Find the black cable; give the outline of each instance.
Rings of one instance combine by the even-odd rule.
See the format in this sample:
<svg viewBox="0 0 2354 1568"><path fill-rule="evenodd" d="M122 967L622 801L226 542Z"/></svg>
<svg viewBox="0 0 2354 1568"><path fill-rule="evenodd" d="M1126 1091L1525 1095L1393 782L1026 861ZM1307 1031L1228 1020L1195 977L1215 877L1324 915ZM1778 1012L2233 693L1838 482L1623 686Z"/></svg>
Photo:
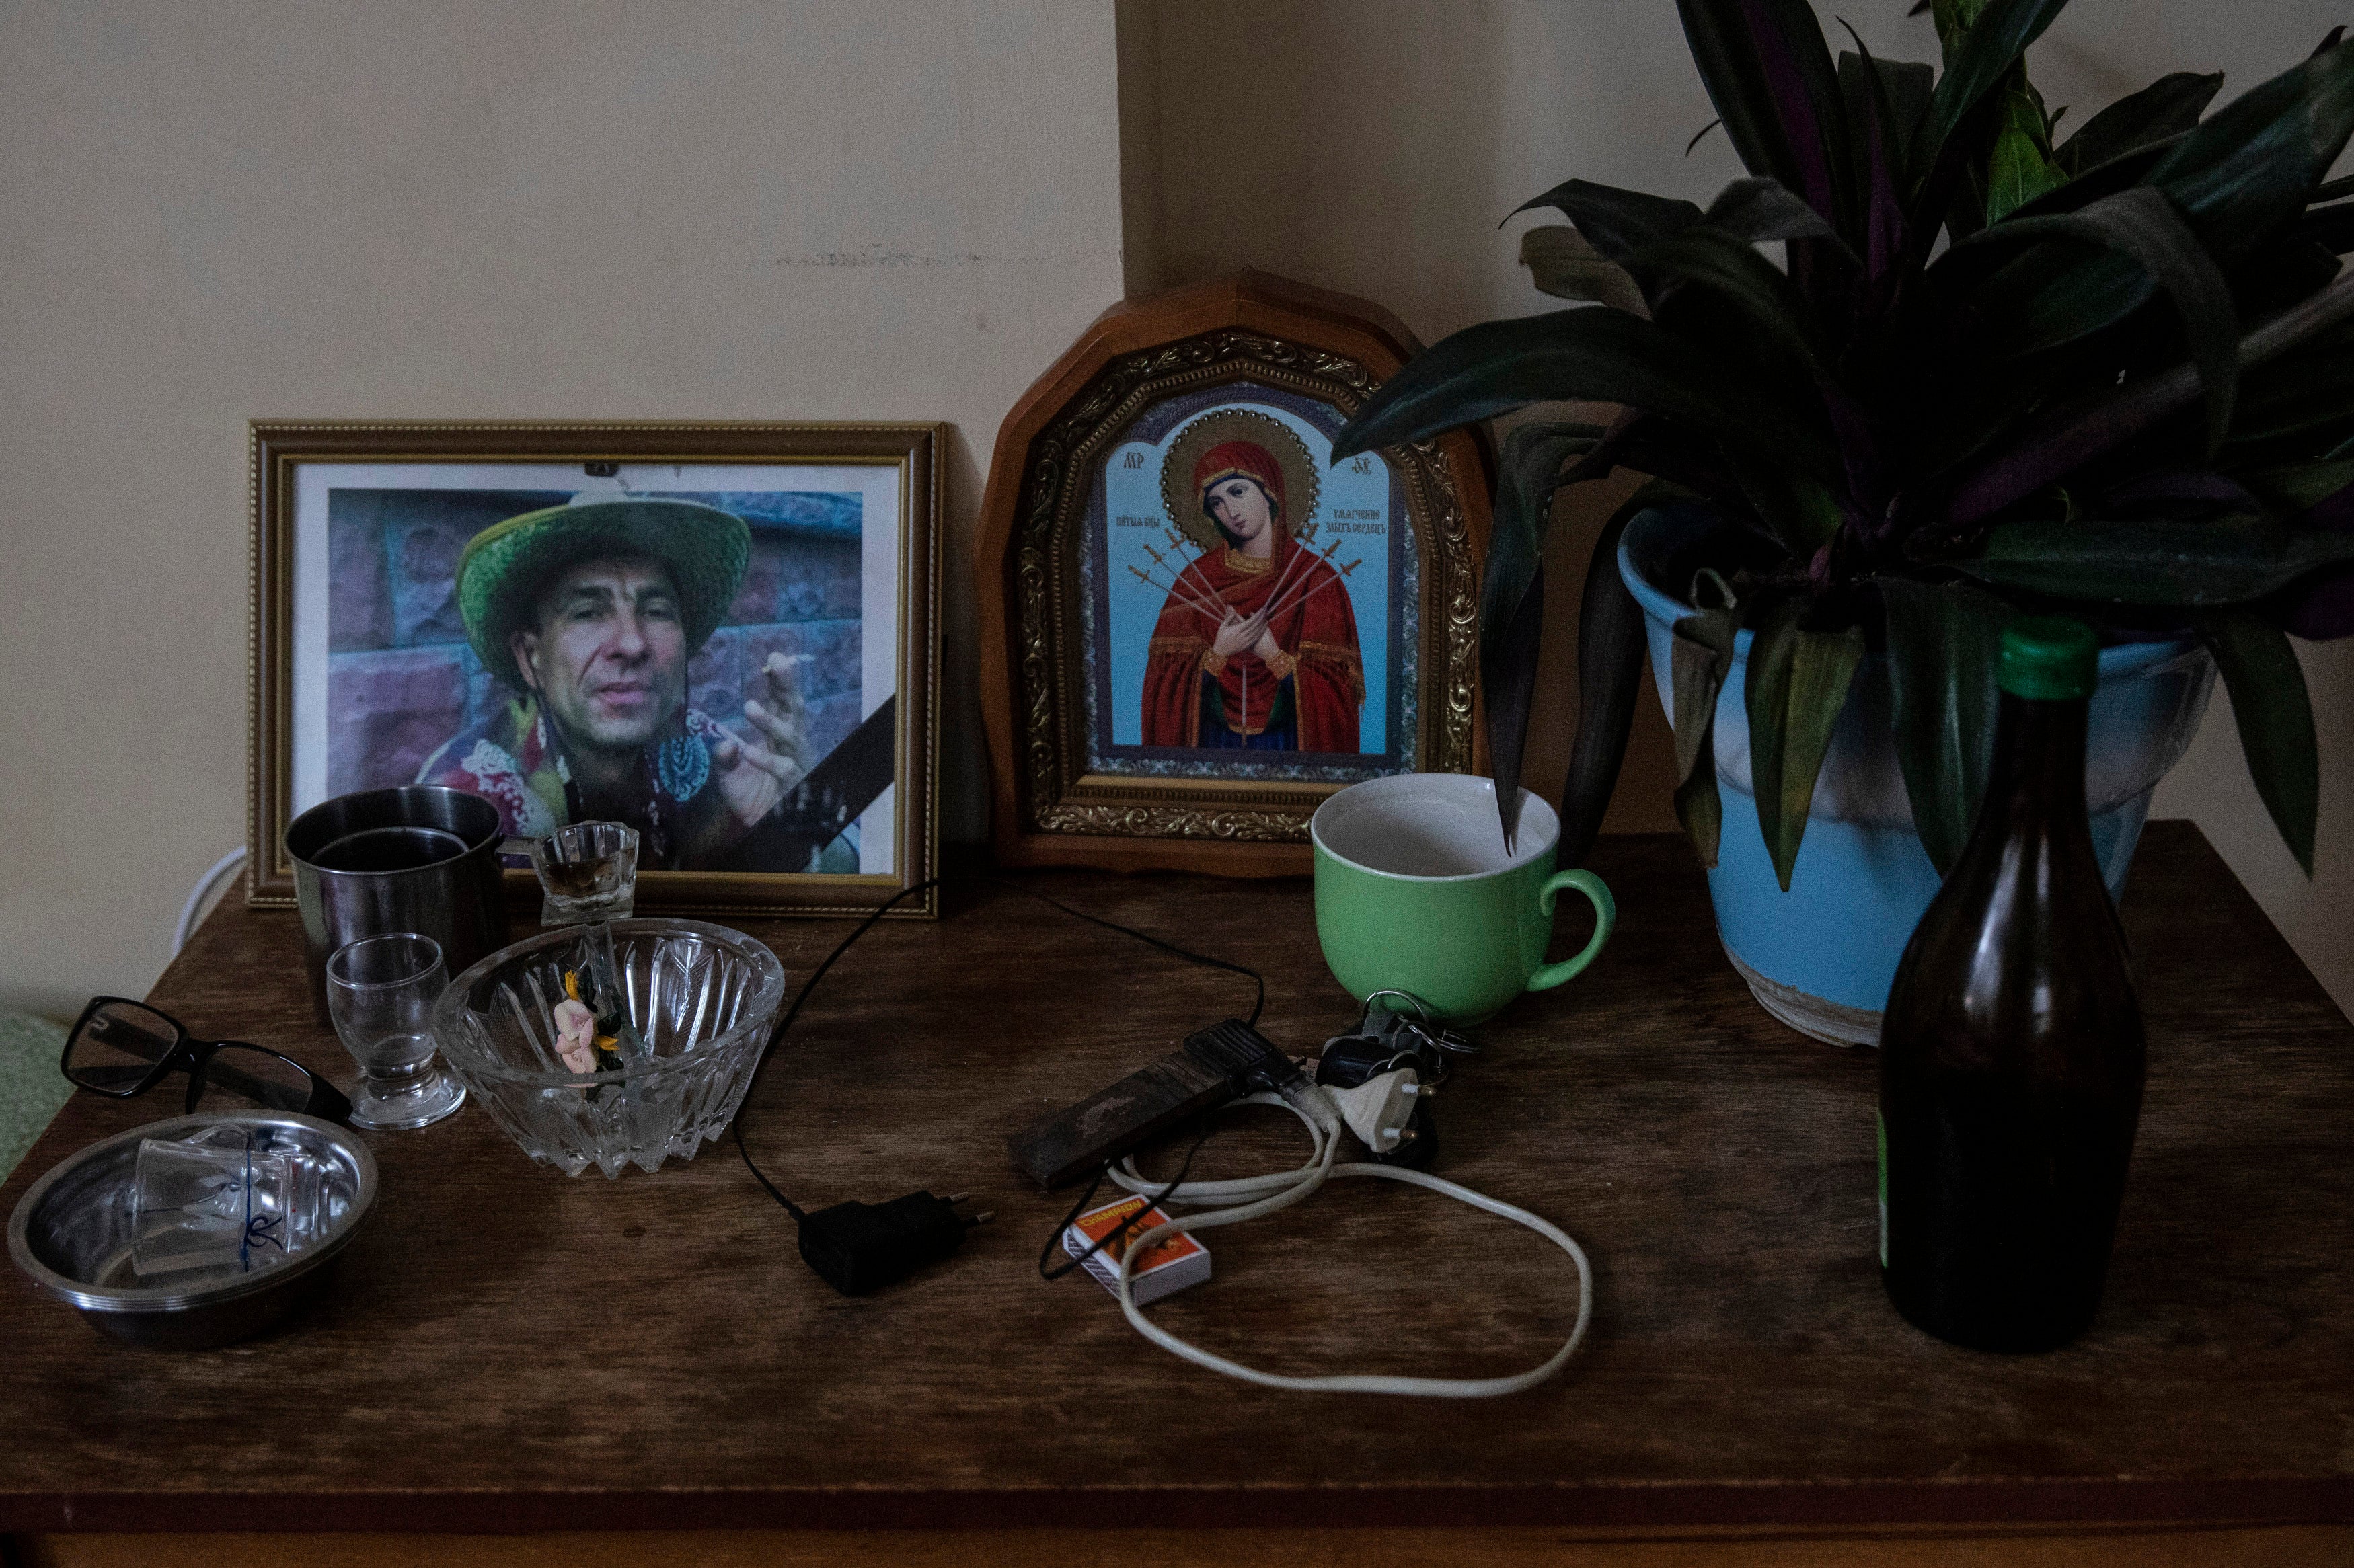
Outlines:
<svg viewBox="0 0 2354 1568"><path fill-rule="evenodd" d="M1060 1279L1097 1255L1103 1248L1146 1223L1146 1217L1170 1198L1184 1181L1194 1158L1206 1142L1214 1125L1215 1107L1202 1118L1202 1129L1185 1156L1174 1179L1134 1214L1091 1245L1086 1251L1050 1271L1047 1264L1055 1245L1093 1199L1111 1168L1110 1160L1099 1167L1086 1190L1043 1246L1038 1264L1041 1277L1049 1281Z"/></svg>
<svg viewBox="0 0 2354 1568"><path fill-rule="evenodd" d="M743 1163L769 1195L798 1221L806 1218L805 1213L779 1189L754 1162L745 1143L744 1126L751 1107L753 1094L773 1054L821 979L847 948L901 901L939 885L943 879L935 878L901 890L877 906L817 966L790 1004L763 1047L748 1084L733 1125L734 1139Z"/></svg>
<svg viewBox="0 0 2354 1568"><path fill-rule="evenodd" d="M1166 940L1070 906L1023 885L988 876L956 875L931 878L901 890L871 911L812 971L776 1024L749 1078L733 1125L734 1139L745 1166L770 1196L798 1221L806 1213L779 1190L755 1163L745 1142L744 1128L758 1084L774 1053L822 977L847 949L901 902L930 889L953 885L986 885L1024 895L1076 918L1129 937L1189 961L1245 976L1255 982L1256 997L1249 1022L1255 1028L1265 1005L1265 980L1258 972L1239 964L1190 951Z"/></svg>

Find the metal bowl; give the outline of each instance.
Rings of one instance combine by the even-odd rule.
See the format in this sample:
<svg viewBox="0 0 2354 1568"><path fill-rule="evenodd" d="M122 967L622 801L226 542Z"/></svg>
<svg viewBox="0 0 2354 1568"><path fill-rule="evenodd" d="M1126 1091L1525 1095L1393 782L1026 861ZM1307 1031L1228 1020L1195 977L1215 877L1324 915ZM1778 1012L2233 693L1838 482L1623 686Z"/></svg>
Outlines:
<svg viewBox="0 0 2354 1568"><path fill-rule="evenodd" d="M148 1124L85 1148L41 1176L17 1205L9 1224L9 1254L41 1290L77 1308L94 1327L127 1343L163 1349L207 1349L235 1342L271 1327L315 1297L329 1277L330 1266L375 1205L379 1182L373 1155L353 1132L306 1115L259 1112L248 1114L200 1113ZM182 1139L218 1126L246 1130L257 1150L297 1154L316 1162L322 1180L327 1225L316 1239L269 1268L223 1280L142 1285L132 1261L135 1160L143 1139Z"/></svg>

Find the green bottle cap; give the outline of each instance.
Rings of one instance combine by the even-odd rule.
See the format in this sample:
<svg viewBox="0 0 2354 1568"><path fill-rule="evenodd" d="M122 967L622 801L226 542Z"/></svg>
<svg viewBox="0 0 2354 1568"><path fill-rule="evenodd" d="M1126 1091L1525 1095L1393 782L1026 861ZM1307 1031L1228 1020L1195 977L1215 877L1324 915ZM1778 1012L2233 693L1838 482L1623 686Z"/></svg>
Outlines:
<svg viewBox="0 0 2354 1568"><path fill-rule="evenodd" d="M2042 700L2083 699L2091 696L2097 680L2098 639L2083 622L2063 617L2027 617L2011 621L2002 632L1998 667L1998 683L2002 690L2025 698Z"/></svg>

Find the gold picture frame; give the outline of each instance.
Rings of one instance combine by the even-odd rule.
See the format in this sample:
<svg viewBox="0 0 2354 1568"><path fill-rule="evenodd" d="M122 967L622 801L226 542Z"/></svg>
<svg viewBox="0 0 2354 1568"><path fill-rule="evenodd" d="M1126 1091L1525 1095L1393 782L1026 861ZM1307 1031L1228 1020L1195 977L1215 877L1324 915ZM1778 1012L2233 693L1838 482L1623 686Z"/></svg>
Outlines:
<svg viewBox="0 0 2354 1568"><path fill-rule="evenodd" d="M1478 436L1462 431L1331 466L1310 453L1416 350L1403 324L1369 302L1248 272L1108 310L1017 404L1001 430L983 503L975 568L981 637L981 686L991 761L993 850L1001 864L1191 870L1234 875L1299 874L1310 869L1307 819L1335 789L1382 771L1478 771L1485 765L1477 715L1477 583L1490 524L1492 461ZM1311 561L1318 587L1268 589L1268 605L1287 609L1317 593L1352 603L1343 644L1318 641L1311 627L1255 665L1277 705L1261 721L1246 683L1230 697L1210 697L1216 649L1204 648L1202 709L1221 715L1241 741L1226 741L1190 712L1175 728L1154 705L1190 699L1155 662L1190 654L1214 625L1199 621L1190 638L1166 636L1191 606L1209 606L1204 572L1232 586L1224 597L1249 605L1248 561L1213 535L1195 493L1232 443L1248 450L1284 527L1270 560L1288 573L1317 545L1316 562L1372 567L1345 587ZM1318 655L1349 670L1358 715L1338 726L1313 717L1300 662ZM1282 716L1286 700L1299 704L1281 757L1246 748ZM1363 529L1344 560L1333 554L1350 528ZM1379 504L1341 492L1377 484Z"/></svg>
<svg viewBox="0 0 2354 1568"><path fill-rule="evenodd" d="M662 521L707 508L737 524L704 605L722 608L704 629L686 612L685 686L646 775L680 821L701 821L742 759L750 714L706 715L696 703L779 691L752 682L789 671L794 719L811 782L864 765L839 811L849 826L828 842L779 829L796 799L790 791L762 817L758 790L727 793L749 825L706 865L641 866L639 910L758 916L853 915L937 875L941 425L738 422L252 422L248 440L251 530L248 903L291 906L295 895L284 831L302 808L351 789L465 778L452 747L496 724L548 744L548 766L520 787L514 747L470 750L503 765L482 791L544 832L551 787L576 800L557 696L521 689L520 652L504 686L479 652L485 614L468 622L458 587L467 550L493 530L467 533L517 502L547 503L546 527L561 529L586 516L557 506L628 503L601 514ZM811 843L804 869L747 868L744 845L757 842L789 859ZM521 908L537 901L535 878L509 855L508 896ZM937 889L893 912L937 916ZM742 619L772 604L772 622ZM413 764L435 776L399 778ZM886 737L891 772L878 773Z"/></svg>

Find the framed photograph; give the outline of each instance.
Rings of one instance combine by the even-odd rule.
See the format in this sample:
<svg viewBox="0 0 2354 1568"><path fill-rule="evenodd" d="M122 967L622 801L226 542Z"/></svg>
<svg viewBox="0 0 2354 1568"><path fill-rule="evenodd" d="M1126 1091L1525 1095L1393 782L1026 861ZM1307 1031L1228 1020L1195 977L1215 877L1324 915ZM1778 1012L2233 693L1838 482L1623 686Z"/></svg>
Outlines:
<svg viewBox="0 0 2354 1568"><path fill-rule="evenodd" d="M1282 874L1308 871L1307 817L1332 790L1379 774L1475 768L1476 581L1490 517L1490 464L1469 434L1332 462L1332 438L1364 397L1414 352L1404 328L1371 303L1248 273L1108 312L1013 410L1000 436L984 503L978 563L984 707L992 752L994 844L1000 862Z"/></svg>
<svg viewBox="0 0 2354 1568"><path fill-rule="evenodd" d="M249 901L292 905L294 889L282 842L287 822L314 803L347 793L422 781L469 789L495 802L510 836L528 840L571 821L620 820L641 833L640 911L824 915L865 907L935 874L939 427L847 424L252 424L249 439L253 560ZM537 897L527 860L509 856L511 893ZM901 907L935 914L928 896Z"/></svg>

